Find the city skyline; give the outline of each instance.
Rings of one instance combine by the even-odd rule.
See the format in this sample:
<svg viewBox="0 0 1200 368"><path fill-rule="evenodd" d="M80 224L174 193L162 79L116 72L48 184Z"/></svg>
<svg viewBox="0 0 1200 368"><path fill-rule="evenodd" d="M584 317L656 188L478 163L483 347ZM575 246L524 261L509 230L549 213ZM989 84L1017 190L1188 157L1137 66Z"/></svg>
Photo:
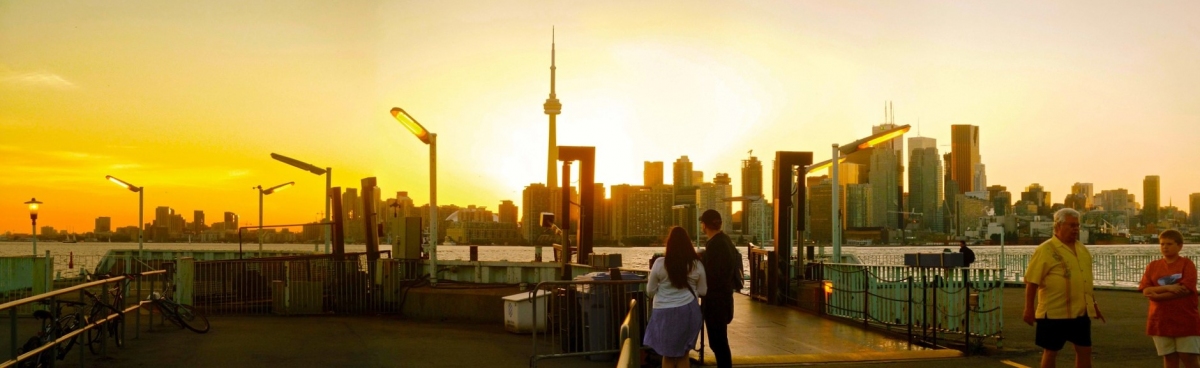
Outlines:
<svg viewBox="0 0 1200 368"><path fill-rule="evenodd" d="M0 231L27 232L30 226L23 202L34 196L45 203L38 224L87 230L97 217L110 217L113 229L136 223L136 196L103 180L109 174L146 188L146 212L165 205L178 211L237 212L245 222L258 214L254 186L296 181L296 187L264 200L267 223L307 223L323 210L324 179L270 160L272 151L336 170L332 185L356 189L361 178L375 176L386 191L407 191L416 203L428 203L427 148L415 142L385 111L399 105L439 135L439 204L495 206L505 200L520 201L524 187L544 179L550 28L556 29L556 93L564 108L557 118L558 144L597 146L597 184L638 184L643 162L666 162L687 155L696 171L730 174L734 188L741 188L740 164L753 149L768 167L774 150L812 151L817 162L829 158L829 143L844 144L867 135L882 122L879 103L893 100L895 123L914 126L906 137L935 137L941 155L949 152L952 124L979 126L979 153L990 183L1019 189L1038 182L1060 202L1075 182L1094 183L1096 192L1121 188L1141 195L1143 177L1160 176L1159 204L1185 208L1199 178L1186 158L1200 156L1200 148L1183 143L1195 138L1200 109L1189 97L1200 82L1200 51L1185 15L1200 12L1200 6L1189 2L1044 4L1032 2L958 5L872 3L868 5L757 3L730 8L720 3L666 3L560 4L548 2L458 3L372 2L354 5L159 4L150 2L96 5L11 2L0 9L0 50L22 50L0 56L0 164L11 172L0 179Z"/></svg>

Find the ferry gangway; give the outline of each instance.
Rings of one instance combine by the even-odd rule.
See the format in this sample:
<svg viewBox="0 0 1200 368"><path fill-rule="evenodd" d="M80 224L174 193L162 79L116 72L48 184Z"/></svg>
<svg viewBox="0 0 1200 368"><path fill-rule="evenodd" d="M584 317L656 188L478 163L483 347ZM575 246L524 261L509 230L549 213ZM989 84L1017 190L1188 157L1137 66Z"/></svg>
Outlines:
<svg viewBox="0 0 1200 368"><path fill-rule="evenodd" d="M59 352L61 344L90 343L81 340L93 337L88 332L119 318L123 320L131 311L134 315L134 337L139 339L141 328L141 315L136 311L149 301L128 302L128 297L120 298L117 305L112 306L121 313L94 320L85 319L84 324L75 327L61 336L53 335L59 328L48 329L51 335L32 338L47 341L43 344L39 341L30 341L28 351L22 351L18 348L20 339L21 324L17 312L24 307L39 303L48 305L37 311L49 315L49 323L59 323L61 308L55 308L60 301L81 302L88 300L84 293L88 289L98 289L94 294L100 298L101 303L110 303L108 289L114 285L125 286L120 289L127 297L131 292L128 286L133 286L133 295L140 297L143 291L154 290L172 276L167 270L152 270L129 276L119 275L101 280L93 281L0 304L0 314L8 314L10 326L8 337L8 359L0 362L0 368L13 367L33 359L43 359L41 355L49 350ZM94 335L100 345L100 354L107 355L108 330ZM129 323L121 323L115 332L125 337ZM83 346L79 346L78 364L81 368L85 363ZM67 358L53 354L48 360L49 365L53 366L56 359ZM143 280L148 281L151 289L143 289ZM149 326L153 327L154 315L149 315Z"/></svg>

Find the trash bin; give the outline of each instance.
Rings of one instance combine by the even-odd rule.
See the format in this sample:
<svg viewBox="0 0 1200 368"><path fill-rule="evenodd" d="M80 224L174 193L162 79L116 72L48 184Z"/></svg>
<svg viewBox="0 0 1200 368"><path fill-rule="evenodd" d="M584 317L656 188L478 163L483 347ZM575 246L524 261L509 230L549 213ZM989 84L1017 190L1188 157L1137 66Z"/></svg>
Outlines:
<svg viewBox="0 0 1200 368"><path fill-rule="evenodd" d="M640 284L626 284L621 287L615 287L611 285L579 285L577 294L584 324L584 345L588 351L615 350L620 350L619 333L620 327L628 308L627 304L633 293L640 292ZM594 272L576 277L574 281L607 281L612 279L608 272ZM588 359L594 361L611 361L617 357L616 353L588 355ZM643 276L630 272L621 272L621 280L642 280ZM620 305L614 305L614 300L620 300Z"/></svg>

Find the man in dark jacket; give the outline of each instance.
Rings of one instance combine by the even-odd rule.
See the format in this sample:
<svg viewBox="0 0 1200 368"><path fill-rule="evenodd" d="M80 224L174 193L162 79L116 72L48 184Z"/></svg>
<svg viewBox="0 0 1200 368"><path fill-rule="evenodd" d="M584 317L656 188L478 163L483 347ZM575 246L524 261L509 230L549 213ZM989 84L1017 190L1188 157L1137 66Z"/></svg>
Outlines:
<svg viewBox="0 0 1200 368"><path fill-rule="evenodd" d="M728 325L732 320L734 311L732 278L735 271L733 267L735 261L741 263L740 259L734 260L735 255L738 254L729 236L722 232L722 220L719 212L709 209L700 216L703 233L708 237L702 256L709 291L702 299L701 307L707 330L710 348L713 350L718 368L732 367L731 354L728 336Z"/></svg>
<svg viewBox="0 0 1200 368"><path fill-rule="evenodd" d="M971 249L967 247L966 241L960 241L960 251L963 255L964 263L964 267L969 267L976 259L975 253Z"/></svg>

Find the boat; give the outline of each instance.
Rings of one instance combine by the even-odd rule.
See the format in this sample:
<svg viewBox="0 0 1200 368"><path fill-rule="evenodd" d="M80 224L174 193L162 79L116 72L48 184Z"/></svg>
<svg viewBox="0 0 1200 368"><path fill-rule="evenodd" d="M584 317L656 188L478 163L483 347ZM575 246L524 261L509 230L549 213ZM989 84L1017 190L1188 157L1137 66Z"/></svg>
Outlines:
<svg viewBox="0 0 1200 368"><path fill-rule="evenodd" d="M62 241L60 242L65 243L77 243L77 239L75 238L73 234L68 233L66 238Z"/></svg>

